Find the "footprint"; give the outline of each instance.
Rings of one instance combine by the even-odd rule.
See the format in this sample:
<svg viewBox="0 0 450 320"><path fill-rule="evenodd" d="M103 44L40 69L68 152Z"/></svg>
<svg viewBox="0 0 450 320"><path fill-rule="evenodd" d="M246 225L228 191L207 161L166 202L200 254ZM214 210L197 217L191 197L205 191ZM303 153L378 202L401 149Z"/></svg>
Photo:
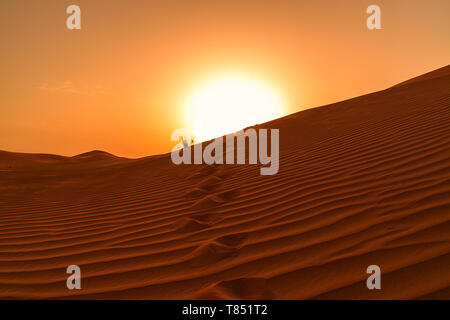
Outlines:
<svg viewBox="0 0 450 320"><path fill-rule="evenodd" d="M193 219L189 217L184 217L174 222L173 226L175 231L176 231L184 233L188 233L193 232L210 227L210 224L208 223L201 222L195 219Z"/></svg>
<svg viewBox="0 0 450 320"><path fill-rule="evenodd" d="M275 294L268 289L268 280L260 277L247 277L245 278L241 278L223 281L218 282L206 288L196 296L196 299L229 299L238 300L242 299L247 300L265 300L276 299Z"/></svg>
<svg viewBox="0 0 450 320"><path fill-rule="evenodd" d="M215 194L217 195L217 196L224 200L229 201L236 197L238 195L238 191L234 189L232 190L223 191Z"/></svg>
<svg viewBox="0 0 450 320"><path fill-rule="evenodd" d="M227 169L224 168L217 170L215 173L216 176L222 179L225 179L234 175L234 171L233 173L229 168Z"/></svg>
<svg viewBox="0 0 450 320"><path fill-rule="evenodd" d="M209 191L211 191L217 189L222 182L222 180L221 178L214 175L212 175L200 181L197 185L198 188L206 189Z"/></svg>
<svg viewBox="0 0 450 320"><path fill-rule="evenodd" d="M195 180L199 179L212 175L216 172L218 171L217 165L201 165L200 169L195 172L190 176L187 178L190 180Z"/></svg>
<svg viewBox="0 0 450 320"><path fill-rule="evenodd" d="M194 188L188 191L185 195L186 198L191 199L197 199L202 197L209 193L208 192L208 191L202 188L198 187L194 187Z"/></svg>
<svg viewBox="0 0 450 320"><path fill-rule="evenodd" d="M212 194L214 195L208 195L197 201L189 208L196 210L206 209L215 207L226 201L227 200L225 200L219 196Z"/></svg>
<svg viewBox="0 0 450 320"><path fill-rule="evenodd" d="M231 235L227 235L217 238L216 240L217 242L229 247L240 248L241 248L248 237L244 234L229 234Z"/></svg>
<svg viewBox="0 0 450 320"><path fill-rule="evenodd" d="M224 218L218 214L210 213L205 213L203 214L196 214L191 216L191 218L201 223L214 224L215 224L223 220Z"/></svg>
<svg viewBox="0 0 450 320"><path fill-rule="evenodd" d="M197 249L196 249L186 257L189 265L195 267L199 267L201 266L210 267L212 263L216 263L225 259L235 257L238 251L234 248L231 248L215 242L202 243Z"/></svg>

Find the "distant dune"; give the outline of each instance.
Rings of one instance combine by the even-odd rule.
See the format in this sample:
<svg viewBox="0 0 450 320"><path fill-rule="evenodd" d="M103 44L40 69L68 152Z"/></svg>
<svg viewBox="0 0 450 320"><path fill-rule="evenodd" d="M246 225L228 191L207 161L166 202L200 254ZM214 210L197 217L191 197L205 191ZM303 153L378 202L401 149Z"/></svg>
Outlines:
<svg viewBox="0 0 450 320"><path fill-rule="evenodd" d="M375 299L450 298L450 65L388 89L337 103L296 113L259 126L280 129L280 168L277 175L260 176L260 165L173 165L168 154L131 160L96 151L72 157L0 152L0 298L217 299ZM82 269L82 290L68 290L66 268L74 263ZM382 270L381 290L367 290L367 266L377 264Z"/></svg>
<svg viewBox="0 0 450 320"><path fill-rule="evenodd" d="M98 150L93 150L95 151L92 151L80 154L73 157L73 158L77 159L88 160L94 160L92 161L100 160L104 160L115 159L120 158L116 156L107 152Z"/></svg>

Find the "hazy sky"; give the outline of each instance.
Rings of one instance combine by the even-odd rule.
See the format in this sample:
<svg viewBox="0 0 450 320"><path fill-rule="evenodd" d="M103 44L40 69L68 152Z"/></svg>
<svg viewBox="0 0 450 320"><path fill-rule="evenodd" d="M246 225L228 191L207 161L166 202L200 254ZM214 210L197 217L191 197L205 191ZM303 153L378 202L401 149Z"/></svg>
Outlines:
<svg viewBox="0 0 450 320"><path fill-rule="evenodd" d="M0 0L0 149L21 152L39 152L73 155L98 148L119 155L133 157L169 152L174 144L169 138L173 129L184 127L183 106L187 96L203 81L226 72L244 74L268 84L282 96L288 113L345 99L385 88L412 77L450 63L450 0L327 0L289 1L247 0L157 0ZM82 14L82 30L66 29L66 7L71 4L80 5ZM380 5L382 30L368 30L366 26L366 8L371 4Z"/></svg>

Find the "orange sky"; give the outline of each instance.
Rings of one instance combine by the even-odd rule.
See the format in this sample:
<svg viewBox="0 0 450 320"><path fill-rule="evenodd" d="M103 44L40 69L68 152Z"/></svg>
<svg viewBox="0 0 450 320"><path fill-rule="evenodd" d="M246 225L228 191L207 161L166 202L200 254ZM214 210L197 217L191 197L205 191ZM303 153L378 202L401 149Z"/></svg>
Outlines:
<svg viewBox="0 0 450 320"><path fill-rule="evenodd" d="M310 0L306 1L230 0L225 1L207 0L70 0L2 0L0 4L0 89L0 150L50 153L73 155L98 148L122 156L135 157L170 151L174 144L169 138L173 130L184 126L183 104L187 96L204 80L228 72L235 72L257 78L273 87L284 98L287 114L382 89L407 79L450 63L450 0L370 0ZM82 30L71 31L66 28L66 7L71 4L78 4L82 11ZM369 31L366 27L366 7L374 3L381 7L382 30Z"/></svg>

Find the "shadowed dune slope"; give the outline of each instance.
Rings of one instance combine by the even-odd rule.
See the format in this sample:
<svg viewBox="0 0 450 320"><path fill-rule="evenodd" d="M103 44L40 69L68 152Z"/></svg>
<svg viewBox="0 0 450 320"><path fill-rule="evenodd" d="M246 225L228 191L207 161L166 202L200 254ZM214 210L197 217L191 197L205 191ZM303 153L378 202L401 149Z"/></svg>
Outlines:
<svg viewBox="0 0 450 320"><path fill-rule="evenodd" d="M300 112L259 126L280 129L280 168L277 175L260 176L260 165L173 165L169 154L130 160L97 151L74 157L67 157L0 152L0 298L34 298L205 299L301 299L306 298L349 299L450 298L450 68L446 67L437 74L381 91L333 104ZM82 290L68 290L66 268L71 264L80 265L82 273ZM382 290L368 290L366 268L374 263L382 269Z"/></svg>

